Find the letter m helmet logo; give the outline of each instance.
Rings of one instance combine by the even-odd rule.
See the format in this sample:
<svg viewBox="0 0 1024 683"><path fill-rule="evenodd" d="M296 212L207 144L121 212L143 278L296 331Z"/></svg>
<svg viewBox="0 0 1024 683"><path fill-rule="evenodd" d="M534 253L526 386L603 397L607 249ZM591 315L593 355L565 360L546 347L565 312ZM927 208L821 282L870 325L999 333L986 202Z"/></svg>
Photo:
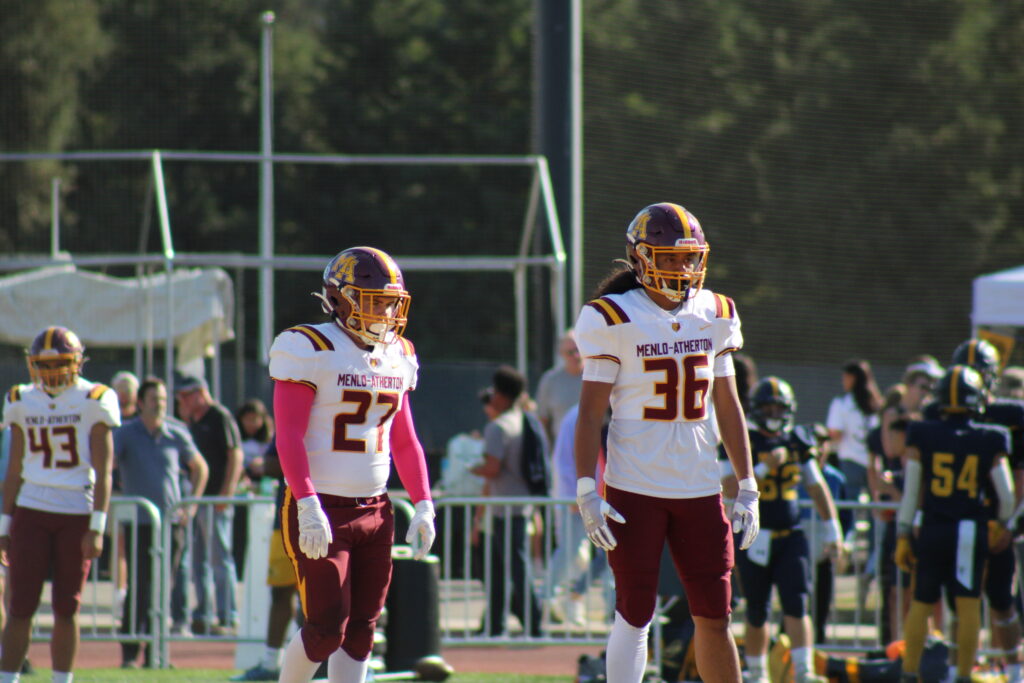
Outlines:
<svg viewBox="0 0 1024 683"><path fill-rule="evenodd" d="M331 276L340 283L352 283L354 279L354 272L357 260L356 255L351 255L339 260Z"/></svg>

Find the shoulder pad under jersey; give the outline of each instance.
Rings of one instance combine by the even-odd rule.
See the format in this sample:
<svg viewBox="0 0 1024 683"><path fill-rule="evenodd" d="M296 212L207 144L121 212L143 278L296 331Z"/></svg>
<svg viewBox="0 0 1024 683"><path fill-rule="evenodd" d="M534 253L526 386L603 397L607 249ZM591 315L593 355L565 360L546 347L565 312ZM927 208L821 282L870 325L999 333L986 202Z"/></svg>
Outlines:
<svg viewBox="0 0 1024 683"><path fill-rule="evenodd" d="M736 309L734 301L731 298L721 294L714 293L716 317L726 319L732 319L736 317Z"/></svg>
<svg viewBox="0 0 1024 683"><path fill-rule="evenodd" d="M7 393L6 399L8 403L14 403L20 400L22 396L24 389L24 385L16 384L11 387Z"/></svg>
<svg viewBox="0 0 1024 683"><path fill-rule="evenodd" d="M414 357L416 354L414 345L411 341L404 337L398 337L398 342L403 355L410 357Z"/></svg>
<svg viewBox="0 0 1024 683"><path fill-rule="evenodd" d="M103 395L103 394L109 390L109 387L105 385L100 383L96 383L88 392L87 397L93 400L99 400Z"/></svg>
<svg viewBox="0 0 1024 683"><path fill-rule="evenodd" d="M608 296L604 296L586 303L586 306L590 307L597 311L604 319L606 324L610 326L630 322L630 319L622 307Z"/></svg>
<svg viewBox="0 0 1024 683"><path fill-rule="evenodd" d="M301 324L289 328L285 330L279 335L279 339L287 339L292 340L305 339L300 345L309 344L314 352L325 351L333 351L334 347L333 342L321 331L312 325L306 324Z"/></svg>

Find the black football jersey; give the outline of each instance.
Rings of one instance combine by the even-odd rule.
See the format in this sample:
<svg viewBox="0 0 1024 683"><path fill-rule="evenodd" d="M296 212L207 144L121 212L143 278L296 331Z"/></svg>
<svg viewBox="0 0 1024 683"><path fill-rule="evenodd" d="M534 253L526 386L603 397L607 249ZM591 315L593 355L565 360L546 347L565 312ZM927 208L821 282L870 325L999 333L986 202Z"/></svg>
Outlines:
<svg viewBox="0 0 1024 683"><path fill-rule="evenodd" d="M922 510L926 521L930 519L954 520L963 519L984 519L988 517L987 501L990 479L989 473L999 455L1009 452L1009 435L1005 428L954 416L946 419L913 422L908 425L907 445L916 447L920 453L922 472Z"/></svg>
<svg viewBox="0 0 1024 683"><path fill-rule="evenodd" d="M802 430L790 429L778 435L767 435L758 430L749 430L754 466L767 459L773 450L780 447L785 448L788 454L782 464L770 470L764 478L758 478L760 523L763 529L784 530L796 527L800 520L798 488L803 476L803 465L816 456L816 445L812 438Z"/></svg>

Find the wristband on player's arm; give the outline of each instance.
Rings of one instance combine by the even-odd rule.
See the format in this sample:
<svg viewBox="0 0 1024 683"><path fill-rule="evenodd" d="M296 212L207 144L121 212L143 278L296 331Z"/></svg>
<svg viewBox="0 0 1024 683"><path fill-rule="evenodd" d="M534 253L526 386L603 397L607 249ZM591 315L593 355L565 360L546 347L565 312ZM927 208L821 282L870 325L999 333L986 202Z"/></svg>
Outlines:
<svg viewBox="0 0 1024 683"><path fill-rule="evenodd" d="M91 513L90 517L89 530L99 534L103 534L105 530L107 518L107 512L96 510Z"/></svg>

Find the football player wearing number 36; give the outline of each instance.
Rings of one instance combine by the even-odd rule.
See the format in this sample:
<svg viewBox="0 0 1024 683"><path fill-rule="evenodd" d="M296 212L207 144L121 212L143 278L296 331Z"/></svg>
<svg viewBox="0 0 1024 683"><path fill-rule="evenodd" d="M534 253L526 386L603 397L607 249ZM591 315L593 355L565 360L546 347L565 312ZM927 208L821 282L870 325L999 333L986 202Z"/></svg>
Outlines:
<svg viewBox="0 0 1024 683"><path fill-rule="evenodd" d="M285 650L279 681L283 683L305 683L311 680L319 663L327 659L330 682L362 683L366 675L375 626L385 601L392 570L393 508L386 491L392 456L402 482L416 507L406 538L416 559L426 558L434 539L434 514L423 451L414 429L407 393L416 387L418 364L412 344L401 336L407 322L410 297L398 266L388 254L372 247L354 247L338 253L327 265L318 297L331 322L288 328L275 339L270 352L270 375L275 381L274 404L279 460L288 486L282 510L282 533L285 549L295 568L305 622Z"/></svg>
<svg viewBox="0 0 1024 683"><path fill-rule="evenodd" d="M737 649L730 631L730 575L734 562L732 530L741 532L741 548L749 547L758 531L758 495L745 419L736 387L732 353L743 346L739 320L733 300L703 288L709 248L697 218L678 204L660 203L643 208L627 228L627 268L613 273L598 287L597 297L582 308L575 329L584 367L575 444L578 504L590 541L607 550L616 585L616 611L607 649L607 678L610 683L640 683L647 658L647 635L654 612L661 554L666 540L687 594L694 620L697 667L704 682L741 681ZM719 439L712 415L740 485L730 521L724 512L716 453ZM604 492L596 491L594 477L604 416L610 404L613 415L608 431Z"/></svg>

